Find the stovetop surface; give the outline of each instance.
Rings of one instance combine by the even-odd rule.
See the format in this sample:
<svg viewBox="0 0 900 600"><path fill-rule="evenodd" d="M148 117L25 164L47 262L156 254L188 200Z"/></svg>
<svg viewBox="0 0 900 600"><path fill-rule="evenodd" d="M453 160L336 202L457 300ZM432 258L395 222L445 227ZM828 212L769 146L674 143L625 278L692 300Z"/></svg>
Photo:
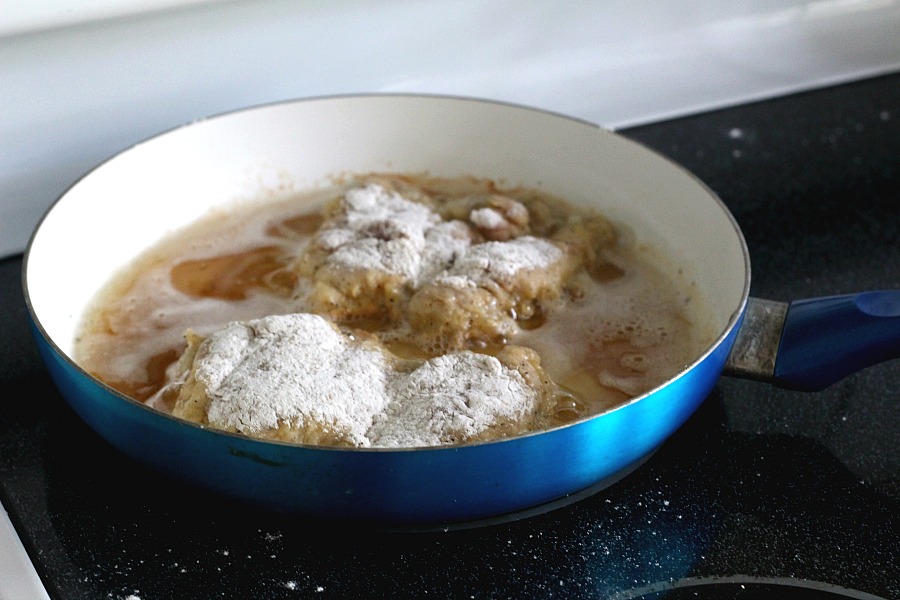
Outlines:
<svg viewBox="0 0 900 600"><path fill-rule="evenodd" d="M900 360L871 367L819 393L789 392L761 382L723 378L698 412L639 468L613 485L521 518L422 531L380 531L286 518L223 500L140 466L108 446L73 414L48 379L30 336L20 282L21 256L0 262L0 496L52 599L87 599L468 597L477 598L821 598L900 597ZM783 301L871 289L900 288L900 75L892 75L621 131L687 167L721 196L743 229L752 256L752 296Z"/></svg>

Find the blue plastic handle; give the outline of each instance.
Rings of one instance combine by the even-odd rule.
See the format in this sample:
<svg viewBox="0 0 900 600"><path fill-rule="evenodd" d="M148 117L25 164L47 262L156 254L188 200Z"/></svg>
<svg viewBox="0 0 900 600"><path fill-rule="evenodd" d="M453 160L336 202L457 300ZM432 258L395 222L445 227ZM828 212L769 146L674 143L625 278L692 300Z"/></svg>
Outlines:
<svg viewBox="0 0 900 600"><path fill-rule="evenodd" d="M805 391L818 391L865 367L890 359L900 357L900 290L885 290L793 301L788 307L774 368L774 383L781 387Z"/></svg>

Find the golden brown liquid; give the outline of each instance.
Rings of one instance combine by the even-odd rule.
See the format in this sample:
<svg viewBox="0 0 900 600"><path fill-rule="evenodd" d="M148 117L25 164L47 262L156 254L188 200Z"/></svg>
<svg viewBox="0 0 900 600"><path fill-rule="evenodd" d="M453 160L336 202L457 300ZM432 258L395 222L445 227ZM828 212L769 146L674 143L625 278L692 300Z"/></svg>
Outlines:
<svg viewBox="0 0 900 600"><path fill-rule="evenodd" d="M274 237L280 237L290 239L295 239L309 236L316 232L321 225L324 219L323 215L316 213L302 214L293 216L276 223L267 228L266 233Z"/></svg>
<svg viewBox="0 0 900 600"><path fill-rule="evenodd" d="M300 280L290 266L307 239L322 224L321 212L286 204L269 212L238 214L232 219L198 224L153 254L153 260L141 262L128 274L128 284L113 285L99 300L86 322L78 350L80 362L108 385L137 400L147 401L166 384L166 369L177 360L185 345L181 336L187 328L208 332L232 320L256 318L269 314L291 312ZM560 310L538 312L518 320L522 333L507 342L534 348L542 358L542 365L555 383L550 426L577 420L621 403L677 373L705 347L707 337L697 321L684 314L685 285L679 285L633 248L621 248L589 270L575 303ZM431 355L404 339L386 339L386 349L403 358L426 358ZM390 329L393 324L377 319L353 321L344 325L378 334ZM483 192L484 182L454 181L454 193L471 193L473 185ZM164 397L155 407L170 411L174 399ZM472 348L493 355L500 347ZM618 386L608 381L627 381L628 386Z"/></svg>
<svg viewBox="0 0 900 600"><path fill-rule="evenodd" d="M166 371L170 365L177 361L184 348L172 348L152 356L146 362L145 371L147 376L142 380L104 381L111 387L134 399L145 401L158 392L166 382Z"/></svg>
<svg viewBox="0 0 900 600"><path fill-rule="evenodd" d="M264 246L237 253L179 262L171 270L171 280L174 287L179 291L190 296L198 297L216 298L226 300L244 300L254 291L262 291L285 297L291 296L297 284L298 276L287 267L291 259L285 253L283 249L277 246Z"/></svg>

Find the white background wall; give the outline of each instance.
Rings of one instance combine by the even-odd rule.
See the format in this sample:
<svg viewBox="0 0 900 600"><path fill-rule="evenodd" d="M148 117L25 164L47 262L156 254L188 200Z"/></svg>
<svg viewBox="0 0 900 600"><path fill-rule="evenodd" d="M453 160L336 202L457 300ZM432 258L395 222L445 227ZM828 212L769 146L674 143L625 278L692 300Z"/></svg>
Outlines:
<svg viewBox="0 0 900 600"><path fill-rule="evenodd" d="M117 151L151 135L198 118L249 105L299 97L364 92L420 92L475 96L531 105L576 116L614 129L900 69L900 0L607 0L598 2L522 0L342 0L8 0L0 3L0 258L21 252L41 214L82 173ZM47 598L0 506L0 600Z"/></svg>
<svg viewBox="0 0 900 600"><path fill-rule="evenodd" d="M38 217L73 180L103 159L134 142L194 119L243 106L295 97L380 91L427 92L486 97L546 108L616 128L898 69L900 63L900 2L896 0L606 0L601 2L521 0L345 0L339 3L322 0L33 0L0 4L0 257L21 251Z"/></svg>

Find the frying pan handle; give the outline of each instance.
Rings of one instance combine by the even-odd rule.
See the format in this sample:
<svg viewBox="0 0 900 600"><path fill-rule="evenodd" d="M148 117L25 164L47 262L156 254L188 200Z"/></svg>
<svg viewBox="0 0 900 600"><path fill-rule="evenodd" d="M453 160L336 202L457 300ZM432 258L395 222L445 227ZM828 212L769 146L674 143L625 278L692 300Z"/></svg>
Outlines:
<svg viewBox="0 0 900 600"><path fill-rule="evenodd" d="M803 391L818 391L865 367L900 356L900 290L884 290L837 296L797 300L789 304L768 300L750 298L734 345L726 363L724 373L731 376L767 381L780 387Z"/></svg>
<svg viewBox="0 0 900 600"><path fill-rule="evenodd" d="M818 391L865 367L890 359L900 357L900 290L885 290L793 301L788 305L774 367L773 383L781 387L805 391Z"/></svg>

